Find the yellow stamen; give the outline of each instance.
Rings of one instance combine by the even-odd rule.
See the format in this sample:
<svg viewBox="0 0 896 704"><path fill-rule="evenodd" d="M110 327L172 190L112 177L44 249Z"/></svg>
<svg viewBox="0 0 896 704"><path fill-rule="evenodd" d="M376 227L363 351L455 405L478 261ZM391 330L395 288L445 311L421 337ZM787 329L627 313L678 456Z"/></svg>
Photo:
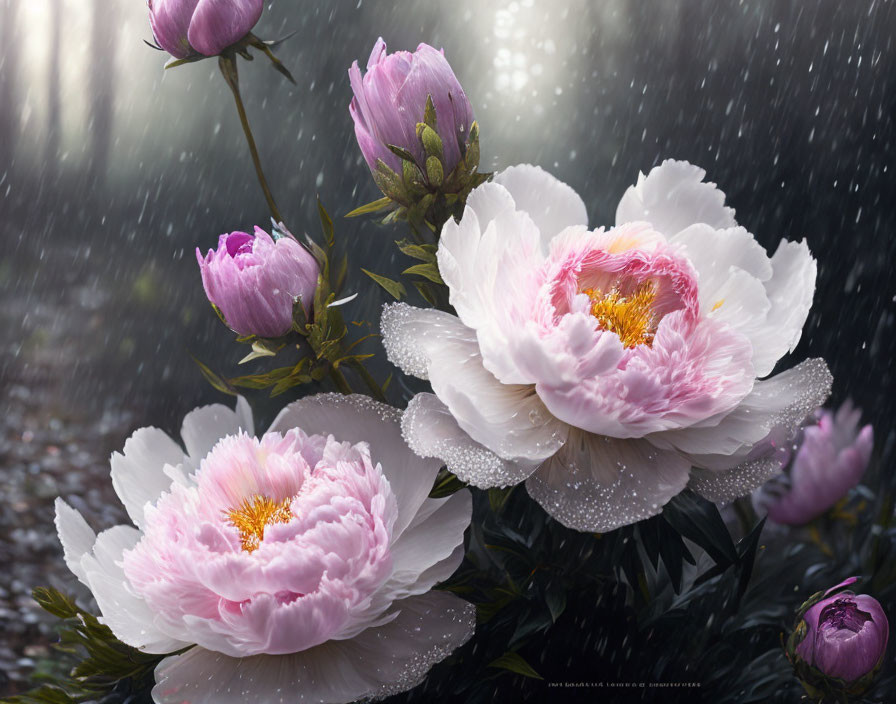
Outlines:
<svg viewBox="0 0 896 704"><path fill-rule="evenodd" d="M601 329L618 334L625 348L632 348L639 344L652 345L655 331L655 318L652 306L656 296L655 284L649 281L642 284L630 294L624 297L616 286L607 293L590 288L584 291L592 301L591 314L596 318Z"/></svg>
<svg viewBox="0 0 896 704"><path fill-rule="evenodd" d="M719 299L713 306L711 310L711 312L713 312L717 310L724 304L725 300L726 299Z"/></svg>
<svg viewBox="0 0 896 704"><path fill-rule="evenodd" d="M244 500L239 508L229 510L225 512L231 523L239 531L243 550L251 553L259 547L264 535L265 527L277 523L286 523L293 517L290 508L291 499L286 499L280 502L276 502L266 496L256 495L250 500Z"/></svg>

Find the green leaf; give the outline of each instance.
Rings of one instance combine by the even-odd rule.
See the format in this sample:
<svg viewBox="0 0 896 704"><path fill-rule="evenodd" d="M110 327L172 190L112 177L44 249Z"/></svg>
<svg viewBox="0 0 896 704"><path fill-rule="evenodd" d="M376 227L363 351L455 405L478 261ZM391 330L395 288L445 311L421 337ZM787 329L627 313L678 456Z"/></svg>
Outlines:
<svg viewBox="0 0 896 704"><path fill-rule="evenodd" d="M2 700L6 704L73 704L80 700L73 698L63 690L58 687L50 685L43 685L43 686L20 695L15 696Z"/></svg>
<svg viewBox="0 0 896 704"><path fill-rule="evenodd" d="M748 535L743 538L738 542L737 549L740 556L740 572L738 576L738 588L737 597L739 602L746 591L752 573L759 542L767 517L763 517L754 527Z"/></svg>
<svg viewBox="0 0 896 704"><path fill-rule="evenodd" d="M739 556L726 526L715 504L687 490L678 495L663 508L662 516L675 530L704 549L718 565L730 565L738 561Z"/></svg>
<svg viewBox="0 0 896 704"><path fill-rule="evenodd" d="M396 299L398 300L407 295L405 287L399 282L384 276L379 275L362 268L361 270Z"/></svg>
<svg viewBox="0 0 896 704"><path fill-rule="evenodd" d="M378 212L390 206L394 202L387 196L361 206L351 211L344 216L347 218L351 218L366 214Z"/></svg>
<svg viewBox="0 0 896 704"><path fill-rule="evenodd" d="M401 252L412 258L425 262L435 262L437 249L436 245L428 244L416 244L406 240L396 241L396 243Z"/></svg>
<svg viewBox="0 0 896 704"><path fill-rule="evenodd" d="M50 587L37 587L32 590L32 597L38 604L44 610L59 618L75 618L78 614L79 610L74 601L74 600L55 589Z"/></svg>
<svg viewBox="0 0 896 704"><path fill-rule="evenodd" d="M441 277L437 266L435 262L414 265L403 271L403 274L407 275L414 274L421 276L437 284L445 284Z"/></svg>
<svg viewBox="0 0 896 704"><path fill-rule="evenodd" d="M551 615L553 621L556 622L565 609L567 602L567 598L566 591L562 583L556 580L551 582L545 592L545 601Z"/></svg>
<svg viewBox="0 0 896 704"><path fill-rule="evenodd" d="M423 299L433 307L437 306L436 298L431 290L430 285L428 282L421 280L412 280L412 283Z"/></svg>
<svg viewBox="0 0 896 704"><path fill-rule="evenodd" d="M439 472L432 488L429 494L429 498L442 498L449 496L468 486L444 467Z"/></svg>
<svg viewBox="0 0 896 704"><path fill-rule="evenodd" d="M544 679L525 660L519 653L513 651L509 651L498 658L489 663L487 667L493 667L506 670L527 677L537 679Z"/></svg>
<svg viewBox="0 0 896 704"><path fill-rule="evenodd" d="M192 359L196 363L205 379L217 390L230 395L237 395L236 391L226 380L215 373L210 368L195 357L191 355Z"/></svg>
<svg viewBox="0 0 896 704"><path fill-rule="evenodd" d="M511 494L513 490L513 487L508 487L506 488L492 488L488 489L488 498L490 509L495 513L500 512L503 508Z"/></svg>
<svg viewBox="0 0 896 704"><path fill-rule="evenodd" d="M323 205L319 197L317 200L319 215L324 235L329 248L333 248L335 241L335 234L333 222Z"/></svg>

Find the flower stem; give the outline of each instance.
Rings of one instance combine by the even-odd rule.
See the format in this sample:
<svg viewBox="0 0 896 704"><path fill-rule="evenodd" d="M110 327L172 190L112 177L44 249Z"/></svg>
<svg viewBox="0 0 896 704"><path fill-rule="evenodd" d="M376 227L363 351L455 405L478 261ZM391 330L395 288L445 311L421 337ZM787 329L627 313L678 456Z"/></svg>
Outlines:
<svg viewBox="0 0 896 704"><path fill-rule="evenodd" d="M276 222L283 222L283 218L277 207L263 171L256 145L249 123L239 88L238 77L237 60L235 55L220 55L219 60L219 67L234 96L238 113L253 161L259 183L265 196L270 212Z"/></svg>
<svg viewBox="0 0 896 704"><path fill-rule="evenodd" d="M342 372L335 366L331 365L330 368L330 375L338 390L344 395L351 395L353 392Z"/></svg>

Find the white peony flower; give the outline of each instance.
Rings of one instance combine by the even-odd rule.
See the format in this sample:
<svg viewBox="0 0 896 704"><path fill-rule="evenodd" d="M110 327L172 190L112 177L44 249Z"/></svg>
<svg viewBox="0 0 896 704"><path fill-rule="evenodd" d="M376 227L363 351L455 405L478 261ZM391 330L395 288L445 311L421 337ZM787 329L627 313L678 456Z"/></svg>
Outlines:
<svg viewBox="0 0 896 704"><path fill-rule="evenodd" d="M470 194L462 220L445 224L438 251L439 268L457 315L394 303L383 311L382 330L389 359L407 373L429 380L434 393L413 397L401 422L406 440L421 457L440 457L459 478L481 488L525 483L530 494L559 522L581 531L606 531L658 514L669 500L688 486L714 502L747 494L780 469L780 461L767 449L787 438L828 395L832 380L823 360L810 360L768 379L777 361L797 345L815 292L816 266L805 242L782 241L771 258L747 230L738 226L722 192L703 180L704 170L684 162L666 161L626 191L619 205L614 229L588 231L584 202L572 189L539 168L527 165L509 168Z"/></svg>
<svg viewBox="0 0 896 704"><path fill-rule="evenodd" d="M256 440L248 404L240 398L235 412L219 404L196 409L185 418L181 433L187 452L156 427L139 429L112 458L112 482L136 527L122 524L96 535L79 513L58 498L56 523L68 567L95 595L104 622L122 642L150 653L186 652L164 658L156 668L153 700L159 704L227 704L293 702L347 703L362 698L381 698L415 687L433 665L471 637L476 622L474 605L432 587L452 575L464 557L463 536L471 516L471 493L464 490L444 499L428 499L440 463L415 456L402 441L397 410L364 397L331 395L309 397L285 407L266 434Z"/></svg>

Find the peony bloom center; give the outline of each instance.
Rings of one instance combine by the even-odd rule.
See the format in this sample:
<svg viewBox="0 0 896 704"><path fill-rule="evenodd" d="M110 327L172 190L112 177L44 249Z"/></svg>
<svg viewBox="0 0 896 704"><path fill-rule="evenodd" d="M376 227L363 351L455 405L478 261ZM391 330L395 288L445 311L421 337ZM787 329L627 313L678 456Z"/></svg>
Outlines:
<svg viewBox="0 0 896 704"><path fill-rule="evenodd" d="M829 636L829 632L834 631L833 635L837 638L851 637L854 633L859 633L867 622L872 620L871 615L859 609L853 600L847 598L840 598L824 608L819 616L825 638Z"/></svg>
<svg viewBox="0 0 896 704"><path fill-rule="evenodd" d="M168 493L163 494L149 512L140 541L123 555L123 569L133 591L148 603L172 637L236 657L252 654L283 654L301 651L349 631L370 605L370 599L392 572L391 536L398 509L394 493L366 443L337 442L332 436L308 435L295 428L285 433L271 432L258 439L243 433L222 438L204 458L190 482L176 482Z"/></svg>
<svg viewBox="0 0 896 704"><path fill-rule="evenodd" d="M628 293L623 293L619 286L615 286L605 293L590 287L583 291L592 301L590 312L597 320L600 329L617 334L624 347L631 348L641 344L652 346L657 324L653 306L656 296L656 285L651 281L647 281Z"/></svg>
<svg viewBox="0 0 896 704"><path fill-rule="evenodd" d="M287 523L292 519L291 504L291 499L285 499L279 503L268 497L256 494L251 500L245 500L239 508L227 510L226 514L231 524L239 531L242 550L250 553L257 549L264 537L265 528L276 523Z"/></svg>

